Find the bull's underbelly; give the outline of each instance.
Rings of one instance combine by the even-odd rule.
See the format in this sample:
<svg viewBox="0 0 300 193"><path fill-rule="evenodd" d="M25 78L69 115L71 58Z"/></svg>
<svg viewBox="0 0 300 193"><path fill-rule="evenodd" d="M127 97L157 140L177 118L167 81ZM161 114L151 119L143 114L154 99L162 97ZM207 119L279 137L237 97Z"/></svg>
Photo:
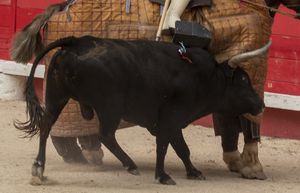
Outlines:
<svg viewBox="0 0 300 193"><path fill-rule="evenodd" d="M101 115L105 114L105 117L110 117L115 116L115 118L122 119L128 122L136 124L146 128L153 134L162 122L164 126L168 125L172 128L183 128L196 119L209 113L206 108L206 102L204 99L202 105L192 102L193 97L188 96L177 98L178 94L173 96L166 92L158 92L159 85L156 85L155 90L145 83L137 87L129 89L121 85L117 86L113 84L114 80L108 79L103 79L99 78L98 82L81 81L86 83L79 85L72 85L65 89L71 91L72 98L80 103L90 106L97 111L99 111L99 120L101 125ZM181 93L181 91L174 90L173 93ZM99 77L106 77L103 74L99 73ZM135 82L140 81L139 79L134 79L131 81ZM120 82L126 82L126 79Z"/></svg>

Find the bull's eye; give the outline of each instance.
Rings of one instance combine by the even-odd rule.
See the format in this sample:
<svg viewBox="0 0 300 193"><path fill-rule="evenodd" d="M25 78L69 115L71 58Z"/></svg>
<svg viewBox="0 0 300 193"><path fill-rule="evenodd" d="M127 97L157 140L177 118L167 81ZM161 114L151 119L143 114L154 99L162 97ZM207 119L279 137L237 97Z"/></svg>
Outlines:
<svg viewBox="0 0 300 193"><path fill-rule="evenodd" d="M249 82L247 77L246 76L242 76L242 81L244 84L248 84Z"/></svg>

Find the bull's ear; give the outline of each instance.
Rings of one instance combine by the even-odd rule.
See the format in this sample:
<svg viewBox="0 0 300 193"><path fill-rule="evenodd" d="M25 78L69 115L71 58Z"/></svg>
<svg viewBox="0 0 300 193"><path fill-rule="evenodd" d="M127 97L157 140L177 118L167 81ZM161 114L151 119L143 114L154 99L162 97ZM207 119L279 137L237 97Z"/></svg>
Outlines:
<svg viewBox="0 0 300 193"><path fill-rule="evenodd" d="M235 70L235 68L232 68L228 63L228 61L226 61L222 63L221 66L222 66L226 77L232 78Z"/></svg>

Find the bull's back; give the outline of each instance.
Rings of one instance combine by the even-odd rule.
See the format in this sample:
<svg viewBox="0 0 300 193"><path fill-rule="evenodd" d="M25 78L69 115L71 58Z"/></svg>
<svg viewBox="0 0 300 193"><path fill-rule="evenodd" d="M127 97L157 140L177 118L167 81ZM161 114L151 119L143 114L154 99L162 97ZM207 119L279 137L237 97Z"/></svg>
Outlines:
<svg viewBox="0 0 300 193"><path fill-rule="evenodd" d="M213 58L203 50L191 50L193 62L192 64L185 60L181 59L178 53L179 46L167 43L162 43L143 41L106 40L89 37L85 37L80 39L79 43L74 47L69 49L73 56L77 62L71 62L67 64L68 72L72 71L75 73L70 77L76 77L77 80L72 80L79 83L70 85L73 91L84 101L93 101L93 106L101 103L101 105L110 104L117 104L125 119L147 127L151 126L155 122L157 122L157 116L161 108L168 102L174 102L179 101L181 106L191 106L191 101L195 101L195 97L199 84L199 80L204 79L213 71L214 65Z"/></svg>

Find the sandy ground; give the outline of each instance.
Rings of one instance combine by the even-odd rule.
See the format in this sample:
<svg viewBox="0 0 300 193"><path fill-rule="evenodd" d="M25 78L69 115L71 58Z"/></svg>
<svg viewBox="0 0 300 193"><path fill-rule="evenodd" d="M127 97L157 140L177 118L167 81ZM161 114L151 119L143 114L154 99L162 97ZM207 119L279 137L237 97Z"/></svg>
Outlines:
<svg viewBox="0 0 300 193"><path fill-rule="evenodd" d="M29 184L31 176L31 165L37 153L37 138L30 140L20 138L21 133L14 128L12 122L16 118L21 120L25 120L25 104L21 101L15 101L13 102L0 102L0 193L23 193L32 192L51 193L55 192L60 193L84 193L103 192L107 193L112 192L116 193L137 192L166 192L179 193L184 192L195 193L193 192L210 193L218 192L227 193L231 192L244 193L252 193L257 192L262 193L279 192L277 193L289 192L300 193L300 141L269 138L264 137L260 146L260 157L266 173L269 179L263 181L242 179L238 174L229 172L222 160L222 153L219 137L214 137L213 130L208 128L204 128L197 126L191 126L184 131L184 134L191 151L191 158L197 168L201 169L208 180L203 181L186 180L184 167L170 147L166 160L166 170L173 178L177 182L177 186L166 186L158 184L154 179L155 153L155 139L144 128L136 127L118 131L117 137L121 145L135 161L139 167L141 174L140 176L134 176L126 172L118 160L114 157L104 148L105 155L103 166L93 166L73 165L65 164L56 153L50 140L47 149L47 161L45 175L53 182L51 185L37 186L33 186ZM242 142L240 142L240 148L242 148Z"/></svg>

